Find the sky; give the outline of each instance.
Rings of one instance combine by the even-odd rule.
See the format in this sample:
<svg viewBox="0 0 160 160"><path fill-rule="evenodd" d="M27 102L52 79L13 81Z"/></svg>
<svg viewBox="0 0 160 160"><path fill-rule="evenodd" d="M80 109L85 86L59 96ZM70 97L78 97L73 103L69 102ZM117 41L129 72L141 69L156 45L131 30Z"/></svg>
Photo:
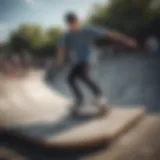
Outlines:
<svg viewBox="0 0 160 160"><path fill-rule="evenodd" d="M21 23L38 23L42 25L44 27L49 27L54 25L58 25L59 26L64 27L63 18L64 14L68 11L72 11L76 12L79 17L83 20L86 19L92 8L92 5L96 3L101 4L105 3L108 1L106 0L0 0L0 42L6 41L9 35L12 30L17 28Z"/></svg>

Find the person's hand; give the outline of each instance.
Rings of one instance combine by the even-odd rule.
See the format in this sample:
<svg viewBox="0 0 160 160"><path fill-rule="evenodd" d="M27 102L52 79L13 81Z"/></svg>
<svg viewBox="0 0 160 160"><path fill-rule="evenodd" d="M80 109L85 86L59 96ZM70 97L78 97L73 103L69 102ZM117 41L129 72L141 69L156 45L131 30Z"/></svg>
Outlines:
<svg viewBox="0 0 160 160"><path fill-rule="evenodd" d="M133 49L138 49L139 47L137 41L133 39L127 39L126 44L127 46Z"/></svg>
<svg viewBox="0 0 160 160"><path fill-rule="evenodd" d="M58 52L58 55L55 63L57 68L59 68L63 66L64 62L65 54L64 56L65 52L65 49L61 48L60 48Z"/></svg>

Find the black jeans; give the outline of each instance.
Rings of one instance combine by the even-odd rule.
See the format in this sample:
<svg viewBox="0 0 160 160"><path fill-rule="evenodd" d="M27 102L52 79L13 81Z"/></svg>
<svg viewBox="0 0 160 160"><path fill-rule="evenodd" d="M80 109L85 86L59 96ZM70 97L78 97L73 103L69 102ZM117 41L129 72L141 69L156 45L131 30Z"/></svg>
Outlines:
<svg viewBox="0 0 160 160"><path fill-rule="evenodd" d="M76 81L78 79L84 82L91 90L95 96L100 96L102 93L100 88L94 83L89 75L90 71L90 64L88 63L79 63L81 64L77 64L73 66L69 74L68 79L69 86L70 86L76 99L76 103L80 104L83 103L84 99L83 95Z"/></svg>

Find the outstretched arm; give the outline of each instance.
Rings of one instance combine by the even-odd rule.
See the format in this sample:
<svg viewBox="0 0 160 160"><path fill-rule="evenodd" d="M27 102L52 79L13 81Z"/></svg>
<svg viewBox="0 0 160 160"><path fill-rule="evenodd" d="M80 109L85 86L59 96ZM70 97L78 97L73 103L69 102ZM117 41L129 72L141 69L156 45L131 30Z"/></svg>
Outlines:
<svg viewBox="0 0 160 160"><path fill-rule="evenodd" d="M118 42L128 47L133 48L137 48L138 46L138 45L135 39L129 37L115 31L111 30L110 30L106 32L106 35L110 40L114 42Z"/></svg>
<svg viewBox="0 0 160 160"><path fill-rule="evenodd" d="M96 28L90 28L90 30L92 34L92 35L97 36L101 36L105 37L104 36L106 37L114 43L120 43L128 47L133 48L137 48L138 46L137 42L134 39L124 35L116 31L112 30Z"/></svg>

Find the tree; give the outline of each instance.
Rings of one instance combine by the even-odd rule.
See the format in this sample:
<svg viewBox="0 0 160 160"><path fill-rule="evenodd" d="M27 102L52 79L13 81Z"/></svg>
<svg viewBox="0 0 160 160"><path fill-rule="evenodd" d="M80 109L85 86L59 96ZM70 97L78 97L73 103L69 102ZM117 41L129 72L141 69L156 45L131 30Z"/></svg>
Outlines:
<svg viewBox="0 0 160 160"><path fill-rule="evenodd" d="M9 51L9 48L8 43L4 42L6 43L0 43L0 59L5 57L5 55L6 57Z"/></svg>
<svg viewBox="0 0 160 160"><path fill-rule="evenodd" d="M46 43L46 37L45 32L44 32L42 27L38 25L29 25L23 24L25 25L21 25L15 32L11 34L10 43L13 48L17 50L17 49L20 50L26 48L31 50L35 50L39 48L45 43Z"/></svg>
<svg viewBox="0 0 160 160"><path fill-rule="evenodd" d="M90 22L88 23L95 24L101 26L106 26L108 23L108 17L109 19L108 14L108 6L106 5L102 6L98 4L94 4L91 12L91 16L90 16L88 21Z"/></svg>
<svg viewBox="0 0 160 160"><path fill-rule="evenodd" d="M51 44L52 45L57 45L57 43L62 32L62 30L61 29L57 27L52 27L54 28L49 28L47 31L47 43Z"/></svg>
<svg viewBox="0 0 160 160"><path fill-rule="evenodd" d="M92 15L89 20L94 24L99 25L101 25L108 28L109 27L115 28L115 29L120 31L126 34L134 36L141 34L141 32L147 31L148 26L149 26L157 16L158 16L160 20L159 11L159 10L152 7L153 1L153 0L115 0L110 0L109 3L101 7L94 8L94 12ZM158 4L158 0L154 0L155 1L154 3Z"/></svg>
<svg viewBox="0 0 160 160"><path fill-rule="evenodd" d="M28 39L24 36L16 32L14 32L13 34L12 32L12 36L11 34L9 45L10 43L10 48L14 51L19 52L25 48L29 48L28 49L30 48L30 44Z"/></svg>

